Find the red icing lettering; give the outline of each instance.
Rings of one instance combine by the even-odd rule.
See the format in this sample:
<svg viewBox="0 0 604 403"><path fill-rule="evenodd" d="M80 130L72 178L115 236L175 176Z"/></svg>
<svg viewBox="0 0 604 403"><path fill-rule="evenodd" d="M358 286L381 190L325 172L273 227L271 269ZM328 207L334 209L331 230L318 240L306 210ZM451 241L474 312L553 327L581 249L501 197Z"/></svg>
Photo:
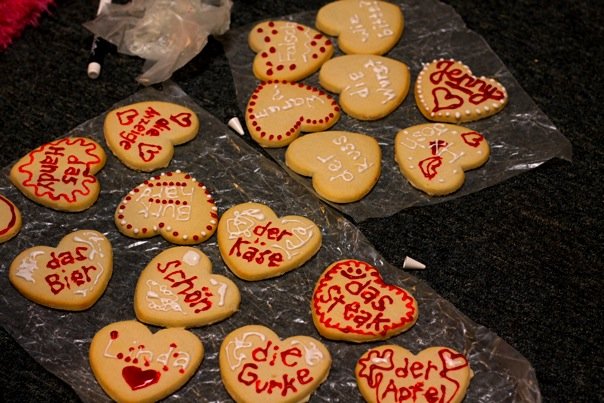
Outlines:
<svg viewBox="0 0 604 403"><path fill-rule="evenodd" d="M197 284L198 280L198 276L193 276L189 277L185 271L180 269L176 269L169 272L162 278L170 283L170 288L176 290L178 295L184 296L184 302L192 308L196 308L194 312L197 313L203 312L209 310L213 305L211 298L213 295L208 287L201 287ZM166 273L170 267L179 268L183 263L179 261L170 261L166 265L163 269L159 263L157 266L158 271L162 273Z"/></svg>
<svg viewBox="0 0 604 403"><path fill-rule="evenodd" d="M260 250L262 249L258 248L264 245L258 240L253 244L249 241L245 240L240 236L230 249L229 253L230 257L234 255L240 257L250 263L254 262L260 265L266 264L269 267L279 267L284 260L283 255L279 252L274 252L269 249Z"/></svg>

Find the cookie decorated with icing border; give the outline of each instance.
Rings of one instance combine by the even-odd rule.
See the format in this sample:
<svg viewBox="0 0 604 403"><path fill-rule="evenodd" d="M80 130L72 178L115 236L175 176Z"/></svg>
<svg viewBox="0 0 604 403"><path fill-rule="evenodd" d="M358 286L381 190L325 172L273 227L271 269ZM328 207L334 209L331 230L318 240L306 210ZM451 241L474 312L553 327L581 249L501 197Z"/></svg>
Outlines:
<svg viewBox="0 0 604 403"><path fill-rule="evenodd" d="M0 195L0 243L3 243L13 238L20 231L22 224L22 217L20 211L14 203L9 199L1 194Z"/></svg>
<svg viewBox="0 0 604 403"><path fill-rule="evenodd" d="M379 179L381 172L381 150L378 142L372 137L364 134L344 131L329 131L308 134L297 139L290 144L285 154L286 165L295 172L301 175L312 177L312 186L319 195L327 200L338 203L348 203L360 200L371 191Z"/></svg>
<svg viewBox="0 0 604 403"><path fill-rule="evenodd" d="M376 268L365 262L354 259L345 259L332 263L320 276L315 287L311 302L312 318L316 328L323 337L334 340L343 340L357 343L387 339L408 330L416 323L418 316L418 307L415 298L403 288L385 282Z"/></svg>
<svg viewBox="0 0 604 403"><path fill-rule="evenodd" d="M104 121L104 137L109 148L116 157L126 166L134 170L148 172L168 166L174 154L174 146L186 143L197 136L199 129L199 120L195 112L188 108L171 102L151 101L145 101L123 106L108 112Z"/></svg>
<svg viewBox="0 0 604 403"><path fill-rule="evenodd" d="M289 21L275 21L271 20L260 23L253 27L248 36L248 43L251 49L256 53L253 63L253 72L256 78L263 81L276 80L299 81L309 76L319 69L321 65L331 57L334 51L333 45L330 39L321 33L300 23Z"/></svg>
<svg viewBox="0 0 604 403"><path fill-rule="evenodd" d="M346 55L334 58L326 62L321 68L319 75L320 85L328 91L339 94L338 101L343 111L356 119L370 121L382 118L393 112L403 101L407 96L410 86L410 73L407 65L401 62L387 57L372 55Z"/></svg>
<svg viewBox="0 0 604 403"><path fill-rule="evenodd" d="M495 114L502 110L508 102L508 95L504 86L495 79L482 76L478 77L473 74L469 67L459 61L451 59L439 59L426 64L420 72L415 85L415 99L420 112L429 120L434 121L455 123L468 122L486 118Z"/></svg>
<svg viewBox="0 0 604 403"><path fill-rule="evenodd" d="M79 230L66 235L56 247L42 246L31 247L18 254L11 263L9 269L9 279L12 285L24 296L30 300L44 306L57 309L72 311L81 311L90 308L103 294L112 275L113 263L113 255L111 243L102 233L92 230Z"/></svg>
<svg viewBox="0 0 604 403"><path fill-rule="evenodd" d="M412 186L432 196L443 196L454 192L463 186L465 179L465 171L478 168L488 161L490 154L490 147L485 137L476 131L461 126L442 123L428 123L407 128L398 132L395 138L395 157L401 172Z"/></svg>
<svg viewBox="0 0 604 403"><path fill-rule="evenodd" d="M248 130L253 140L263 147L270 148L276 148L286 146L299 136L301 132L313 132L327 130L337 122L340 117L340 108L335 99L324 91L306 84L283 81L268 81L259 84L249 99L246 110L245 119Z"/></svg>
<svg viewBox="0 0 604 403"><path fill-rule="evenodd" d="M218 245L222 258L231 271L240 278L250 281L254 281L279 276L301 266L317 253L322 243L322 236L320 228L311 220L303 216L291 215L278 217L272 209L264 204L249 202L236 205L228 209L221 217L218 227Z"/></svg>
<svg viewBox="0 0 604 403"><path fill-rule="evenodd" d="M60 211L77 212L85 210L91 206L98 198L100 191L100 184L95 174L104 167L106 160L106 155L103 149L96 141L83 137L70 137L52 141L33 150L23 157L12 167L9 177L12 183L27 197L33 201L47 207Z"/></svg>
<svg viewBox="0 0 604 403"><path fill-rule="evenodd" d="M89 358L91 369L99 384L111 399L119 402L146 403L155 402L169 396L184 386L199 368L204 354L204 348L199 338L191 332L181 328L162 329L154 333L146 326L134 320L127 320L108 324L97 332L92 339L89 350Z"/></svg>
<svg viewBox="0 0 604 403"><path fill-rule="evenodd" d="M382 55L386 53L396 45L402 36L404 28L404 17L401 8L397 5L384 1L362 0L342 0L329 3L319 9L316 18L316 28L330 36L337 36L339 49L348 54L369 54Z"/></svg>
<svg viewBox="0 0 604 403"><path fill-rule="evenodd" d="M359 389L366 401L372 403L393 403L405 401L426 401L458 403L463 402L473 374L466 356L450 348L441 346L428 348L421 351L416 355L404 348L397 345L382 345L368 350L359 359L355 367L355 375Z"/></svg>
<svg viewBox="0 0 604 403"><path fill-rule="evenodd" d="M283 340L269 328L258 325L249 325L237 329L228 334L223 341L220 348L219 359L221 378L227 391L235 401L240 403L273 402L307 402L312 394L328 377L332 361L329 351L320 341L308 336L293 336Z"/></svg>
<svg viewBox="0 0 604 403"><path fill-rule="evenodd" d="M116 226L121 233L129 237L143 239L160 235L169 242L181 245L188 245L201 243L211 237L216 230L218 221L218 210L212 195L208 188L202 183L197 181L192 175L177 170L162 173L147 180L129 192L118 205L114 216Z"/></svg>
<svg viewBox="0 0 604 403"><path fill-rule="evenodd" d="M208 325L222 320L230 316L238 310L240 299L239 289L234 282L224 276L212 273L212 263L205 253L196 248L187 246L179 246L166 249L153 258L147 265L140 275L135 289L134 306L137 319L149 324L167 327L196 327Z"/></svg>

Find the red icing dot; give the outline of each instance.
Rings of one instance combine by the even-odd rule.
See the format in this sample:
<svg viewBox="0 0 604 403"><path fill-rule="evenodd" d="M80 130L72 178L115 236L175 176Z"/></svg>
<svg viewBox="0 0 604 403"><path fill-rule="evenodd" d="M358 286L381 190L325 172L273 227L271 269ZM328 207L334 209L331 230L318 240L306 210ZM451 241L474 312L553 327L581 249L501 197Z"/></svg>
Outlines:
<svg viewBox="0 0 604 403"><path fill-rule="evenodd" d="M295 70L297 68L296 64L291 64L289 67L290 70Z"/></svg>
<svg viewBox="0 0 604 403"><path fill-rule="evenodd" d="M117 339L119 336L119 335L118 331L115 330L110 332L110 338L113 340Z"/></svg>
<svg viewBox="0 0 604 403"><path fill-rule="evenodd" d="M275 25L276 24L272 21L271 21L268 23L269 27L274 27Z"/></svg>
<svg viewBox="0 0 604 403"><path fill-rule="evenodd" d="M257 27L257 31L258 33L262 33L263 31L263 30L260 26L258 29Z"/></svg>
<svg viewBox="0 0 604 403"><path fill-rule="evenodd" d="M268 43L271 41L271 38L268 36L265 36L264 40L267 44Z"/></svg>

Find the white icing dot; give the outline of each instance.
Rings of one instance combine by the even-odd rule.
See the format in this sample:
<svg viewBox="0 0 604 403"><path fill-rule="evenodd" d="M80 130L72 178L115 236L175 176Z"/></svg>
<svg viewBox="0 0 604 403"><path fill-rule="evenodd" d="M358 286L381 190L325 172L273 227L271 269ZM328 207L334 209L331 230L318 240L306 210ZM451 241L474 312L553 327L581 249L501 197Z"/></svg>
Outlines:
<svg viewBox="0 0 604 403"><path fill-rule="evenodd" d="M460 112L456 112L455 115L455 116L458 120L461 116L461 113Z"/></svg>
<svg viewBox="0 0 604 403"><path fill-rule="evenodd" d="M181 170L177 169L175 172L180 174L181 172Z"/></svg>
<svg viewBox="0 0 604 403"><path fill-rule="evenodd" d="M183 235L182 239L183 237L183 240L187 240L188 239L188 235Z"/></svg>
<svg viewBox="0 0 604 403"><path fill-rule="evenodd" d="M121 223L122 225L126 225L127 221L126 223L126 220L122 220Z"/></svg>
<svg viewBox="0 0 604 403"><path fill-rule="evenodd" d="M202 231L201 234L201 236L205 236L208 234L204 231Z"/></svg>
<svg viewBox="0 0 604 403"><path fill-rule="evenodd" d="M171 226L167 226L166 229L167 231L171 231L172 229L172 227Z"/></svg>
<svg viewBox="0 0 604 403"><path fill-rule="evenodd" d="M217 211L217 208L218 207L214 206L210 209L213 211Z"/></svg>
<svg viewBox="0 0 604 403"><path fill-rule="evenodd" d="M134 234L138 234L140 232L138 228L136 228L133 230Z"/></svg>
<svg viewBox="0 0 604 403"><path fill-rule="evenodd" d="M464 112L468 115L472 114L471 113L471 110L468 109Z"/></svg>
<svg viewBox="0 0 604 403"><path fill-rule="evenodd" d="M201 257L201 256L198 252L191 250L187 252L186 252L184 256L183 255L183 260L187 265L192 266L196 264L200 261Z"/></svg>
<svg viewBox="0 0 604 403"><path fill-rule="evenodd" d="M212 224L216 224L216 220L210 220L211 225Z"/></svg>

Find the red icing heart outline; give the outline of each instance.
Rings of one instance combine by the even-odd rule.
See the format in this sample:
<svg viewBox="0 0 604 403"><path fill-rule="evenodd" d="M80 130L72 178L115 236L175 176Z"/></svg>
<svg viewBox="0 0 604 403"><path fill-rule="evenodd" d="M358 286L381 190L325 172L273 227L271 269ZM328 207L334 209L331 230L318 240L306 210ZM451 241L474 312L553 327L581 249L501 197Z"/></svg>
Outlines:
<svg viewBox="0 0 604 403"><path fill-rule="evenodd" d="M288 144L298 137L301 132L312 132L325 130L333 125L340 118L340 108L335 99L324 91L306 84L275 80L270 80L265 82L260 83L254 91L248 103L245 116L248 129L253 139L266 147L280 147ZM277 123L285 119L292 122L286 130L277 133L268 120L265 124L260 121L257 115L265 112L259 102L263 96L264 92L279 86L287 87L290 86L299 89L302 93L298 98L305 96L309 96L317 97L327 103L331 106L330 111L326 114L315 116L312 110L305 114L299 114L295 116L287 116L283 114L276 119L277 115L270 115ZM291 102L291 98L285 102Z"/></svg>
<svg viewBox="0 0 604 403"><path fill-rule="evenodd" d="M381 340L403 332L415 324L418 313L417 303L414 297L405 290L399 287L385 283L377 269L368 263L352 259L337 261L329 266L320 277L315 288L312 300L313 320L320 333L325 337L332 339L353 341L358 342L362 341ZM400 315L390 318L384 314L387 307L395 305L400 308ZM344 290L336 283L339 276L347 280ZM338 304L344 304L343 310L338 310ZM361 278L364 283L360 283ZM366 316L372 314L370 318Z"/></svg>
<svg viewBox="0 0 604 403"><path fill-rule="evenodd" d="M162 148L161 146L153 144L139 143L138 146L139 151L139 155L144 162L152 161L155 157L157 155L161 152Z"/></svg>
<svg viewBox="0 0 604 403"><path fill-rule="evenodd" d="M434 98L435 106L433 112L435 113L441 110L455 109L463 105L463 99L459 96L452 93L448 88L442 87L436 87L432 92ZM449 101L448 103L445 101Z"/></svg>
<svg viewBox="0 0 604 403"><path fill-rule="evenodd" d="M477 132L473 131L471 132L462 133L461 136L462 138L465 143L472 147L479 147L481 143L485 140L484 136Z"/></svg>

